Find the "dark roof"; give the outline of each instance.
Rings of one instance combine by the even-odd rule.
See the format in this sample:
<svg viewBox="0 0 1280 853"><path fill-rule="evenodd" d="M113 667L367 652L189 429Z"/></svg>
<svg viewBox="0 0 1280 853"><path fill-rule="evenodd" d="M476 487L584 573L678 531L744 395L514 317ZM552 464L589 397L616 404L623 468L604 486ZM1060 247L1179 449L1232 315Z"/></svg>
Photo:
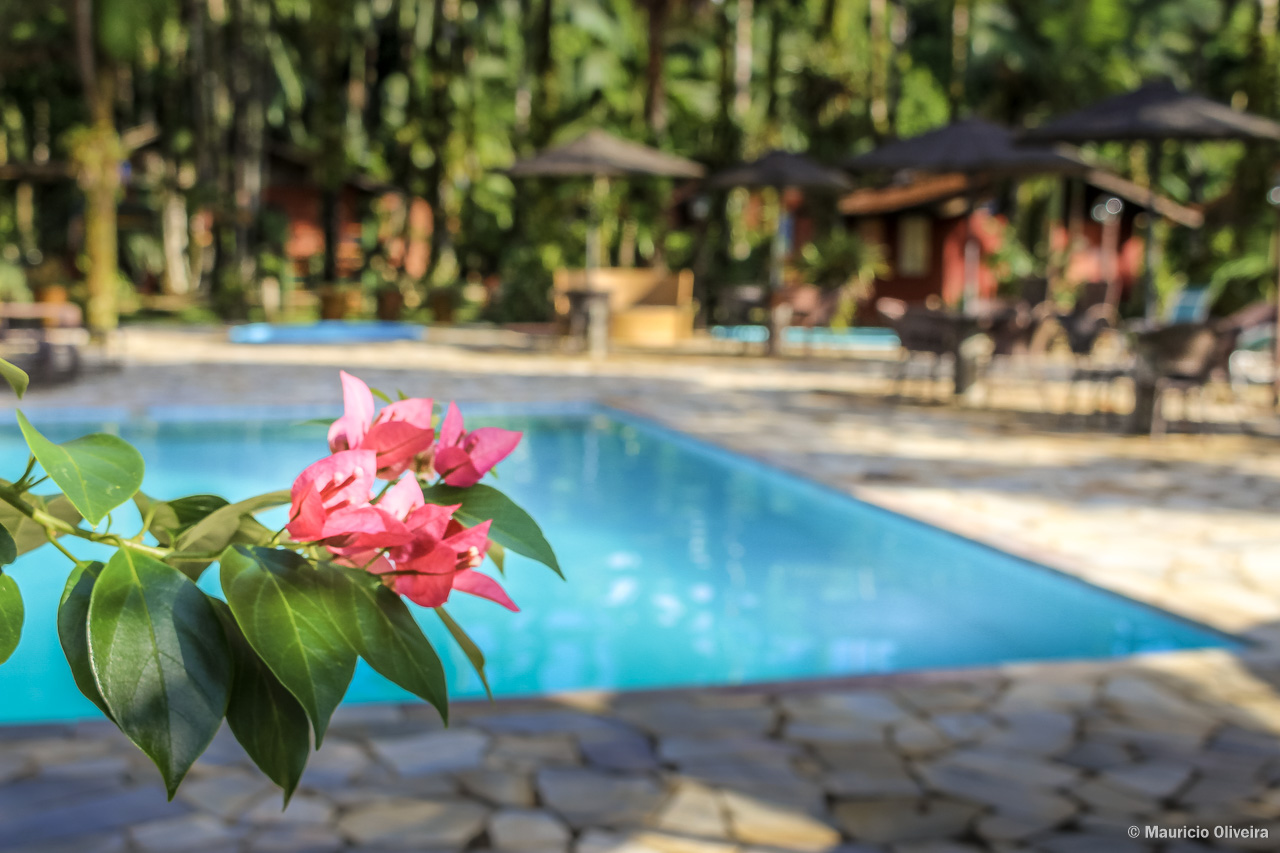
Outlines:
<svg viewBox="0 0 1280 853"><path fill-rule="evenodd" d="M918 177L908 182L877 188L861 188L844 196L839 203L839 212L851 216L868 216L893 213L932 206L942 216L960 215L961 211L949 211L937 206L965 195L984 196L989 194L991 183L981 177L955 173ZM1157 214L1177 224L1189 227L1201 227L1204 217L1200 210L1182 205L1162 195L1151 196L1147 189L1110 172L1097 168L1086 171L1081 177L1086 184L1122 199L1139 209L1153 208Z"/></svg>
<svg viewBox="0 0 1280 853"><path fill-rule="evenodd" d="M1149 84L1131 92L1106 99L1078 111L1056 118L1041 126L1023 132L1021 141L1038 143L1119 140L1201 139L1257 139L1280 140L1280 124L1264 117L1240 111L1197 94L1179 91L1170 81Z"/></svg>
<svg viewBox="0 0 1280 853"><path fill-rule="evenodd" d="M1018 147L1014 130L979 119L966 119L914 137L885 144L867 153L846 161L845 169L854 172L901 171L907 170L937 173L952 173L1004 175L1053 173L1081 174L1090 167L1076 152L1068 148Z"/></svg>
<svg viewBox="0 0 1280 853"><path fill-rule="evenodd" d="M696 162L617 137L602 130L594 129L568 143L550 148L515 163L506 173L515 177L556 176L590 176L617 177L643 175L697 178L704 174L704 168Z"/></svg>
<svg viewBox="0 0 1280 853"><path fill-rule="evenodd" d="M709 184L717 188L740 187L791 187L803 189L838 191L849 189L851 181L840 171L828 168L800 154L774 150L757 159L728 167L711 177Z"/></svg>

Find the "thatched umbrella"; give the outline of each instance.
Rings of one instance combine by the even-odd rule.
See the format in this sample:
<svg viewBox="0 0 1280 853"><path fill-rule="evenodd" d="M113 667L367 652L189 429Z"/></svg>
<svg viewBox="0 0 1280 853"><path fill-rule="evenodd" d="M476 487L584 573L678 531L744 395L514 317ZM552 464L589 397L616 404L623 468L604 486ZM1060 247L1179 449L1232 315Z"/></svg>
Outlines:
<svg viewBox="0 0 1280 853"><path fill-rule="evenodd" d="M1018 147L1015 132L1003 126L979 119L966 119L917 136L885 144L867 153L850 159L843 164L847 171L859 173L882 171L918 171L942 174L984 175L997 177L1039 174L1084 174L1091 167L1071 149L1064 146L1056 148Z"/></svg>
<svg viewBox="0 0 1280 853"><path fill-rule="evenodd" d="M1147 168L1151 201L1154 202L1160 165L1160 143L1166 140L1200 141L1217 140L1280 141L1280 124L1264 117L1237 110L1194 93L1180 91L1172 82L1162 81L1149 84L1133 91L1107 99L1023 132L1020 142L1047 144L1064 142L1149 141ZM1154 216L1148 215L1145 239L1145 266L1143 278L1143 300L1148 319L1153 317Z"/></svg>
<svg viewBox="0 0 1280 853"><path fill-rule="evenodd" d="M802 155L775 149L756 159L728 167L712 176L708 183L712 188L723 189L736 187L773 188L778 192L780 201L785 190L789 188L820 192L836 193L852 188L851 181L840 171L826 167ZM786 214L784 209L778 219L769 261L769 284L771 292L777 293L782 287L782 263L785 247ZM771 354L778 353L780 331L771 310L768 347Z"/></svg>
<svg viewBox="0 0 1280 853"><path fill-rule="evenodd" d="M590 271L600 265L600 252L598 207L601 199L607 192L609 178L645 176L660 177L701 178L705 171L701 164L623 139L599 129L593 129L567 143L546 149L530 157L517 161L506 173L512 177L589 177L594 179L587 238L587 288L591 288ZM593 313L592 325L598 328L589 331L594 354L601 354L603 347L603 330L599 328L599 318Z"/></svg>
<svg viewBox="0 0 1280 853"><path fill-rule="evenodd" d="M855 173L908 171L990 177L1011 177L1046 174L1084 176L1092 167L1067 145L1054 148L1018 147L1015 131L997 124L975 118L958 121L941 128L910 138L888 143L845 162L844 168ZM976 263L978 244L970 226L966 222L964 300L969 311L977 295L977 276ZM973 207L974 195L969 194L970 213Z"/></svg>

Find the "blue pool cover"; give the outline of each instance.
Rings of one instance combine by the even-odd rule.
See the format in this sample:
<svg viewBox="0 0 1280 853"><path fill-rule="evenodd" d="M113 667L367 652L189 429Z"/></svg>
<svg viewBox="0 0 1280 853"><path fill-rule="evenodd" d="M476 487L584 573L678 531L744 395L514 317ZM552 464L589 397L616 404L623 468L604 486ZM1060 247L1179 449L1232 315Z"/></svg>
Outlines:
<svg viewBox="0 0 1280 853"><path fill-rule="evenodd" d="M246 324L232 327L227 334L232 343L258 344L339 344L381 342L405 340L424 340L426 328L417 324L394 321L361 321L325 320L310 324L295 325L260 323Z"/></svg>

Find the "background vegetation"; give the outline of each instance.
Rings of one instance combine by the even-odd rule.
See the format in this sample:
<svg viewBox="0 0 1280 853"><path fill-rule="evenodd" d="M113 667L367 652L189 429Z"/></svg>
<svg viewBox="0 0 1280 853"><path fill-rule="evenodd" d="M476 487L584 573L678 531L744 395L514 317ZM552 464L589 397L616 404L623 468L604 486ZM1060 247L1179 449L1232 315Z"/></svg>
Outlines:
<svg viewBox="0 0 1280 853"><path fill-rule="evenodd" d="M495 319L534 319L545 311L550 268L582 262L584 188L571 182L512 182L499 171L515 158L595 126L719 166L781 146L836 162L895 136L909 136L970 114L1018 125L1070 110L1160 76L1255 112L1277 116L1277 0L243 0L0 0L0 284L6 294L43 283L49 258L70 257L85 278L92 321L107 326L114 312L116 251L131 283L203 293L224 315L237 316L263 276L288 277L293 271L281 261L284 227L261 202L272 150L300 158L330 202L352 177L381 182L426 200L434 213L427 275L393 282L407 292L500 276L503 288ZM1218 144L1168 146L1160 189L1182 202L1209 203L1210 225L1200 233L1167 233L1160 280L1166 290L1188 280L1215 282L1229 306L1263 295L1275 277L1266 189L1271 183L1271 153ZM605 236L614 260L692 265L712 284L758 276L771 223L745 213L742 194L715 197L673 228L666 186L632 181L611 190ZM1027 182L1008 198L1017 233L1036 254L1054 193L1042 182ZM368 229L362 281L395 281L398 273L377 263L377 245L402 222ZM1142 148L1111 145L1097 153L1142 183ZM310 267L313 282L334 281L337 265L331 251ZM120 215L128 234L118 240L112 213L124 178L133 189ZM188 239L197 216L212 225L209 245Z"/></svg>

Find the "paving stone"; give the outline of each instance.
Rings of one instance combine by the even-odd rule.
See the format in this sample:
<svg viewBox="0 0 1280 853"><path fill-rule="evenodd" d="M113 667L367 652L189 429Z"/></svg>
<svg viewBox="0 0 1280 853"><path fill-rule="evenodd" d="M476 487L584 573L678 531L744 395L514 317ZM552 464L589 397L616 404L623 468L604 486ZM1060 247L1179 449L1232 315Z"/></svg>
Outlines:
<svg viewBox="0 0 1280 853"><path fill-rule="evenodd" d="M1118 788L1098 778L1085 781L1073 787L1070 796L1097 811L1133 816L1150 815L1159 810L1158 804L1149 798L1141 796L1131 790Z"/></svg>
<svg viewBox="0 0 1280 853"><path fill-rule="evenodd" d="M590 730L579 735L578 744L587 763L600 769L626 771L643 771L656 769L659 763L649 739L640 733L631 730L619 728L614 730Z"/></svg>
<svg viewBox="0 0 1280 853"><path fill-rule="evenodd" d="M402 800L384 799L356 809L342 817L338 823L339 832L358 848L399 845L421 848L462 848L484 832L489 810L470 801L456 800Z"/></svg>
<svg viewBox="0 0 1280 853"><path fill-rule="evenodd" d="M737 840L747 844L784 846L788 850L807 851L822 851L840 842L840 833L828 823L802 811L781 807L774 803L762 801L731 791L722 792L732 836Z"/></svg>
<svg viewBox="0 0 1280 853"><path fill-rule="evenodd" d="M402 779L389 776L373 780L363 780L347 788L338 788L325 791L324 796L340 808L353 808L386 799L415 798L435 800L456 798L461 788L453 778L441 775L417 777Z"/></svg>
<svg viewBox="0 0 1280 853"><path fill-rule="evenodd" d="M365 750L356 744L335 739L331 734L325 741L321 749L313 754L308 761L301 784L312 788L325 789L345 786L371 768L373 761ZM355 706L359 707L377 707L375 706Z"/></svg>
<svg viewBox="0 0 1280 853"><path fill-rule="evenodd" d="M915 757L934 755L950 747L953 742L933 726L919 721L909 721L893 726L890 731L890 743L905 755Z"/></svg>
<svg viewBox="0 0 1280 853"><path fill-rule="evenodd" d="M184 781L178 790L176 798L194 807L227 820L236 819L252 806L267 798L275 799L280 796L279 791L261 777L239 772L228 772Z"/></svg>
<svg viewBox="0 0 1280 853"><path fill-rule="evenodd" d="M942 798L886 798L837 802L833 810L835 820L854 840L879 844L939 839L960 836L965 833L976 816L982 811L981 807Z"/></svg>
<svg viewBox="0 0 1280 853"><path fill-rule="evenodd" d="M744 736L710 737L673 736L662 739L659 745L659 754L663 761L677 765L729 758L738 758L765 763L775 763L786 767L792 758L802 750L797 745L775 740Z"/></svg>
<svg viewBox="0 0 1280 853"><path fill-rule="evenodd" d="M588 769L566 768L546 768L536 774L537 787L543 804L559 814L575 828L628 826L641 823L656 811L666 796L663 787L647 776L621 776Z"/></svg>
<svg viewBox="0 0 1280 853"><path fill-rule="evenodd" d="M934 840L932 841L911 842L893 845L891 849L895 853L984 853L983 849L970 844L946 840Z"/></svg>
<svg viewBox="0 0 1280 853"><path fill-rule="evenodd" d="M951 711L972 711L988 707L999 691L999 685L993 684L951 684L923 685L916 687L900 688L893 691L896 697L912 708L920 712L929 714Z"/></svg>
<svg viewBox="0 0 1280 853"><path fill-rule="evenodd" d="M297 827L276 827L257 833L249 839L246 845L247 853L336 853L345 847L345 842L335 829L326 827L295 826Z"/></svg>
<svg viewBox="0 0 1280 853"><path fill-rule="evenodd" d="M886 742L888 731L887 725L878 722L850 717L846 718L834 718L821 717L797 719L787 722L784 729L784 737L788 740L818 745L839 744L863 744L880 745Z"/></svg>
<svg viewBox="0 0 1280 853"><path fill-rule="evenodd" d="M790 718L796 719L816 716L823 717L850 717L865 721L887 725L899 722L909 718L908 711L888 693L874 690L861 690L856 691L785 695L781 699L781 705Z"/></svg>
<svg viewBox="0 0 1280 853"><path fill-rule="evenodd" d="M573 847L574 853L740 853L741 848L730 842L691 838L648 830L623 833L603 830L587 830Z"/></svg>
<svg viewBox="0 0 1280 853"><path fill-rule="evenodd" d="M1153 761L1144 762L1108 770L1101 774L1100 779L1112 786L1152 799L1162 799L1170 796L1183 786L1190 777L1193 769L1183 764Z"/></svg>
<svg viewBox="0 0 1280 853"><path fill-rule="evenodd" d="M862 797L889 797L893 796L912 797L919 795L921 791L919 783L907 773L900 762L897 766L869 764L861 769L848 769L825 773L821 783L828 793L837 797L853 798Z"/></svg>
<svg viewBox="0 0 1280 853"><path fill-rule="evenodd" d="M658 813L653 823L655 828L673 833L706 838L727 838L729 833L724 806L720 795L710 788L686 779L681 779L676 784L675 791Z"/></svg>
<svg viewBox="0 0 1280 853"><path fill-rule="evenodd" d="M531 777L525 773L508 770L481 768L460 773L456 776L464 791L499 806L531 806L535 804L536 797Z"/></svg>
<svg viewBox="0 0 1280 853"><path fill-rule="evenodd" d="M568 710L548 710L486 715L477 717L468 724L493 734L520 735L579 734L589 731L612 731L627 727L617 721L594 715Z"/></svg>
<svg viewBox="0 0 1280 853"><path fill-rule="evenodd" d="M992 775L988 772L951 763L938 762L930 765L921 765L918 771L930 787L959 799L988 805L1011 817L1058 822L1074 814L1076 807L1070 800L1047 790L1038 790L1017 779Z"/></svg>
<svg viewBox="0 0 1280 853"><path fill-rule="evenodd" d="M723 735L727 734L762 735L774 729L777 712L769 707L709 708L682 701L653 702L640 706L619 709L617 716L658 737L681 735Z"/></svg>
<svg viewBox="0 0 1280 853"><path fill-rule="evenodd" d="M953 766L968 769L984 775L1017 782L1035 788L1061 788L1076 782L1082 774L1079 770L1037 757L989 751L985 749L959 749L930 765L934 767L948 767Z"/></svg>
<svg viewBox="0 0 1280 853"><path fill-rule="evenodd" d="M1133 753L1122 745L1115 742L1087 741L1078 744L1057 758L1061 763L1087 770L1097 771L1106 770L1134 763Z"/></svg>
<svg viewBox="0 0 1280 853"><path fill-rule="evenodd" d="M1070 812L1061 817L1049 813L1038 816L1032 816L1025 814L1011 815L997 811L997 812L979 817L976 824L976 832L989 842L1022 841L1041 834L1062 825L1075 811Z"/></svg>
<svg viewBox="0 0 1280 853"><path fill-rule="evenodd" d="M1131 840L1124 836L1112 834L1102 835L1083 833L1058 833L1035 840L1036 849L1048 853L1114 853L1148 853L1152 848L1144 843Z"/></svg>
<svg viewBox="0 0 1280 853"><path fill-rule="evenodd" d="M1058 681L1036 678L1019 679L1011 684L1000 697L994 708L998 712L1028 708L1038 711L1046 709L1069 710L1090 706L1097 692L1097 685L1090 681Z"/></svg>
<svg viewBox="0 0 1280 853"><path fill-rule="evenodd" d="M545 811L525 809L505 809L493 813L489 818L488 827L489 841L496 849L522 851L533 849L563 848L570 840L570 830L560 819Z"/></svg>
<svg viewBox="0 0 1280 853"><path fill-rule="evenodd" d="M130 828L129 834L134 845L142 853L181 853L219 849L231 849L244 834L243 829L232 829L221 821L210 816L197 814L144 823Z"/></svg>
<svg viewBox="0 0 1280 853"><path fill-rule="evenodd" d="M258 825L327 825L334 817L334 807L328 800L314 794L302 792L296 793L285 808L282 795L277 791L273 791L270 795L259 798L258 802L241 816L241 822Z"/></svg>
<svg viewBox="0 0 1280 853"><path fill-rule="evenodd" d="M463 729L454 729L411 737L374 740L370 743L377 756L400 775L405 777L476 768L482 765L489 738L480 732Z"/></svg>
<svg viewBox="0 0 1280 853"><path fill-rule="evenodd" d="M169 803L163 787L149 785L123 789L111 780L97 784L82 780L47 780L47 784L34 781L12 783L0 789L0 837L12 846L29 845L138 825L148 821L181 816L191 810L181 802Z"/></svg>
<svg viewBox="0 0 1280 853"><path fill-rule="evenodd" d="M581 756L575 737L567 734L551 734L547 735L497 735L492 740L487 760L490 765L532 770L539 766L575 766L581 763Z"/></svg>
<svg viewBox="0 0 1280 853"><path fill-rule="evenodd" d="M982 739L983 748L1047 756L1054 756L1069 750L1076 741L1076 720L1069 714L1046 710L1040 711L1023 710L1012 712L1002 712L997 715L1002 727Z"/></svg>
<svg viewBox="0 0 1280 853"><path fill-rule="evenodd" d="M20 754L0 754L0 787L15 779L28 774L36 766L35 762Z"/></svg>
<svg viewBox="0 0 1280 853"><path fill-rule="evenodd" d="M1000 729L992 715L972 712L939 713L931 718L932 724L953 742L962 743L969 743L996 735Z"/></svg>
<svg viewBox="0 0 1280 853"><path fill-rule="evenodd" d="M5 853L124 853L128 845L127 840L122 833L94 833L87 835L80 835L55 841L44 841L31 844L4 848Z"/></svg>
<svg viewBox="0 0 1280 853"><path fill-rule="evenodd" d="M735 757L703 762L686 763L681 768L682 775L719 788L727 788L758 799L817 814L825 806L825 792L815 780L801 776L792 768L780 765L773 761L760 762Z"/></svg>
<svg viewBox="0 0 1280 853"><path fill-rule="evenodd" d="M132 766L128 757L108 755L55 763L41 761L39 775L45 777L62 779L73 778L86 778L98 780L113 778L123 778L128 774Z"/></svg>

